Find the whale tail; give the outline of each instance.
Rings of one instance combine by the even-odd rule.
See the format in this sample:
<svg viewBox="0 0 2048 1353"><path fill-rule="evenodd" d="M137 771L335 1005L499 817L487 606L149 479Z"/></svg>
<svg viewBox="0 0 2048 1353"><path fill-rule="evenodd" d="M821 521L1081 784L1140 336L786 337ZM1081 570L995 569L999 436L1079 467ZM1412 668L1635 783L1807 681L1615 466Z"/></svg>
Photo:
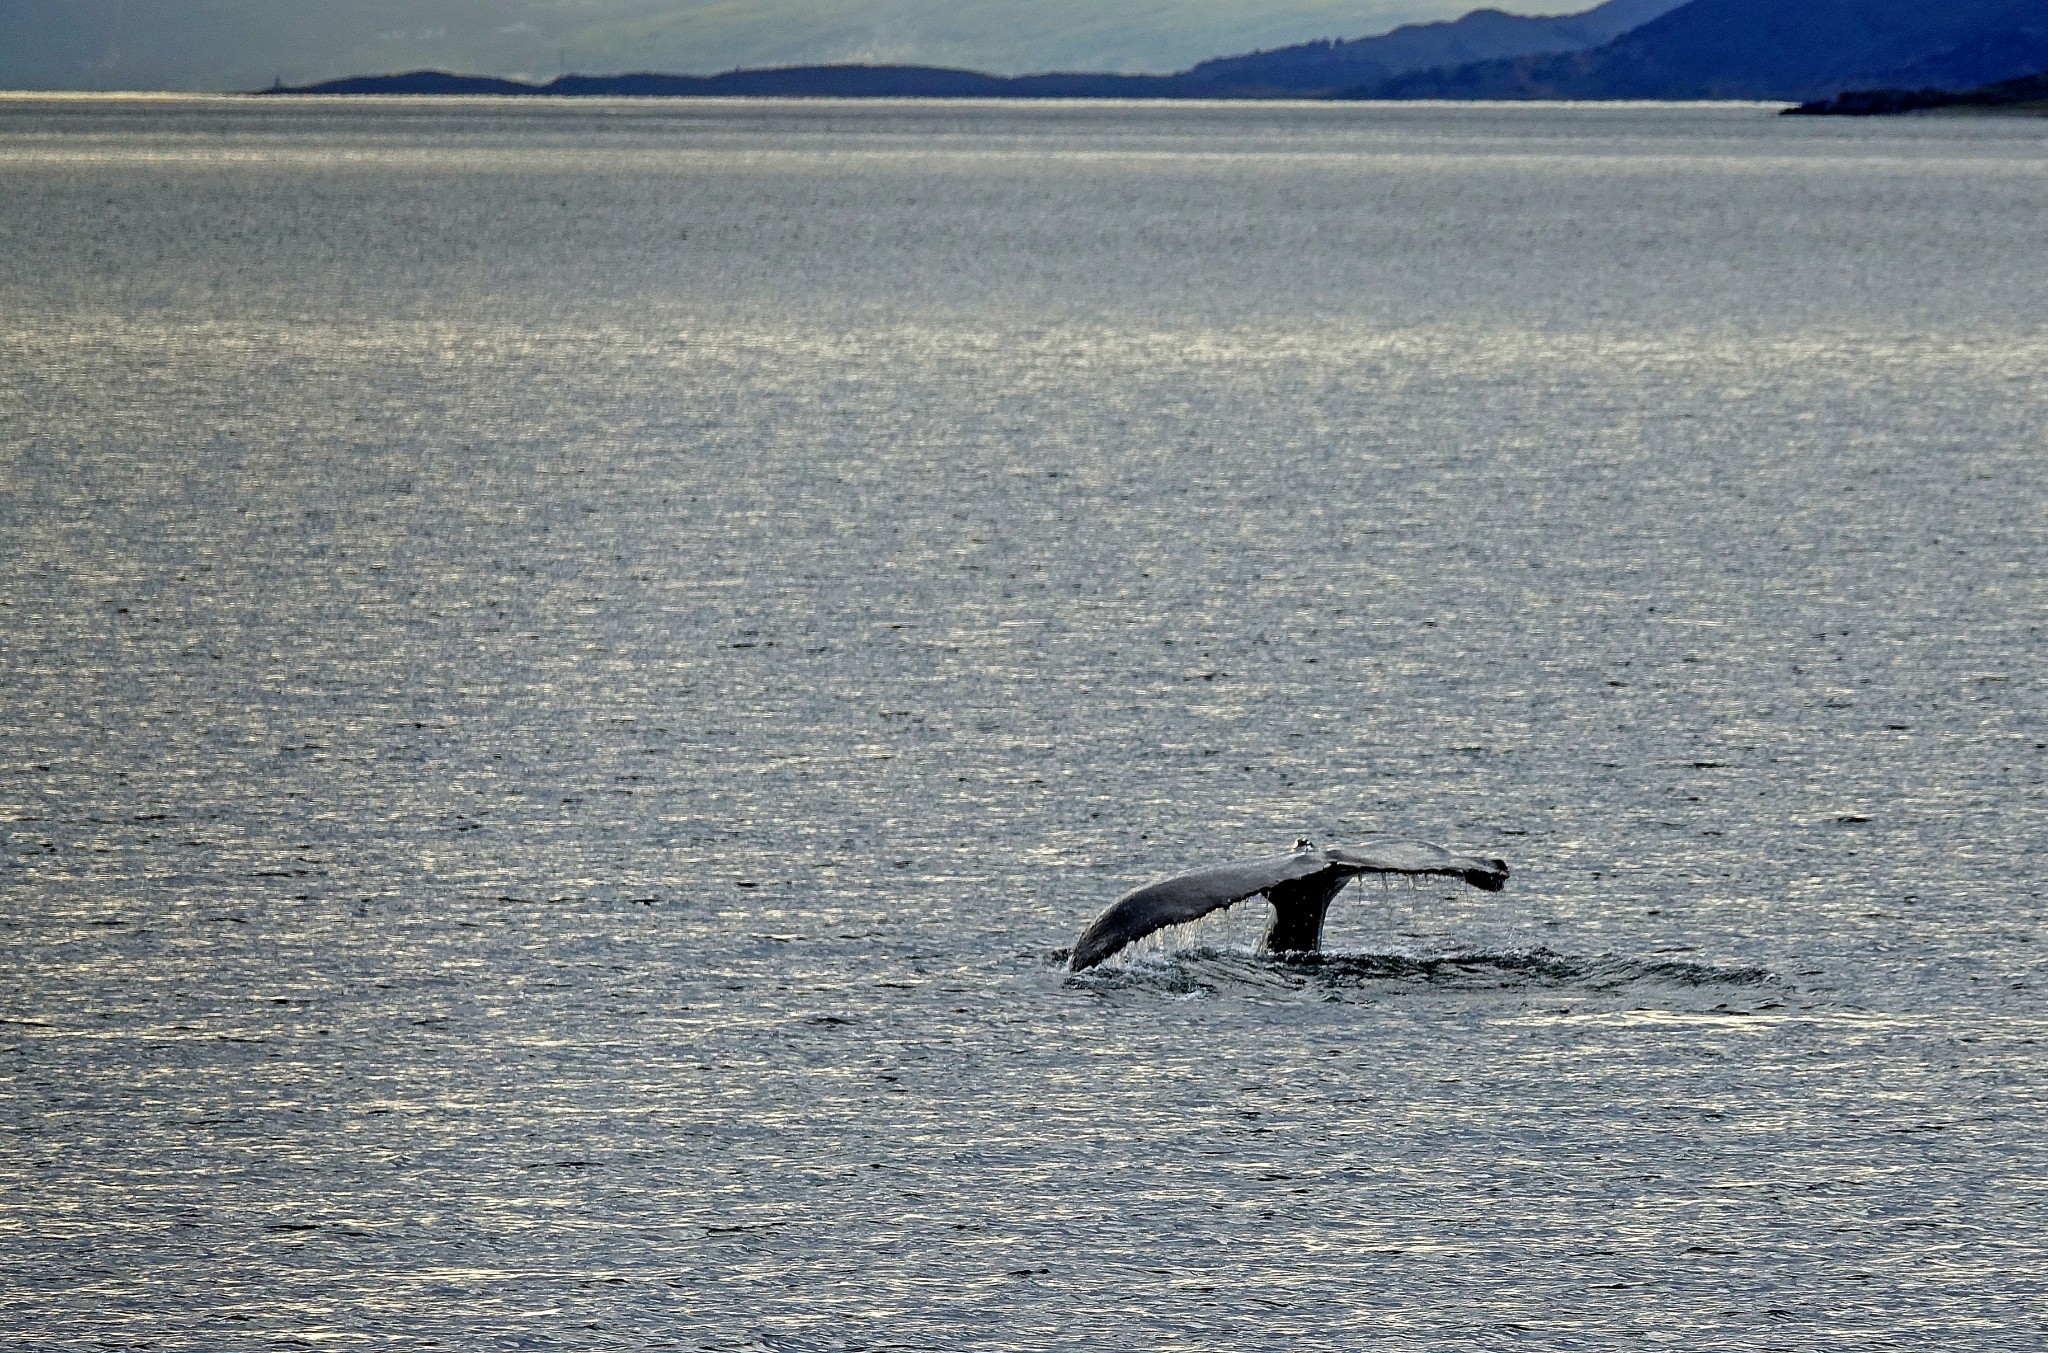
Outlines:
<svg viewBox="0 0 2048 1353"><path fill-rule="evenodd" d="M1499 892L1510 874L1506 862L1496 857L1458 854L1428 842L1388 838L1348 846L1316 847L1303 838L1286 854L1208 867L1138 888L1114 902L1077 937L1068 964L1075 973L1096 966L1129 944L1166 926L1183 924L1257 895L1270 900L1275 911L1262 947L1270 952L1312 952L1319 948L1322 928L1330 904L1350 879L1365 874L1453 877L1481 890Z"/></svg>

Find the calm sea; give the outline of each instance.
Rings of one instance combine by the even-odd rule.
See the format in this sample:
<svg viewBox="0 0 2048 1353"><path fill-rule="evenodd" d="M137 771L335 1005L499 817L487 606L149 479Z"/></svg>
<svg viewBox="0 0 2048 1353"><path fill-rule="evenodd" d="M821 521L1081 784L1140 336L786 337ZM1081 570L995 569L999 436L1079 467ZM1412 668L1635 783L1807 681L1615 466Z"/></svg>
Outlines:
<svg viewBox="0 0 2048 1353"><path fill-rule="evenodd" d="M2048 842L2048 123L2028 119L1784 120L1759 107L1469 107L10 98L0 109L0 1342L24 1348L1218 1349L2038 1348L2048 1317L2048 960L2041 859ZM1509 858L1507 891L1359 886L1338 903L1319 963L1257 955L1258 910L1073 979L1063 949L1120 891L1178 869L1284 845L1406 833Z"/></svg>

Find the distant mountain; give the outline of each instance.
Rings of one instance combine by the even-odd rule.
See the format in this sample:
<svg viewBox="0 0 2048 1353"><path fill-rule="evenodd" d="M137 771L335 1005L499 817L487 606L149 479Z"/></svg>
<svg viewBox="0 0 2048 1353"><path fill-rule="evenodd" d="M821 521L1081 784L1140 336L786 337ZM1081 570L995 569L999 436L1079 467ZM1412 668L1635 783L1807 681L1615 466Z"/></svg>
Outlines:
<svg viewBox="0 0 2048 1353"><path fill-rule="evenodd" d="M1677 7L1685 0L1610 0L1586 12L1556 17L1525 17L1490 9L1475 10L1454 21L1402 26L1386 34L1346 41L1324 41L1205 61L1172 78L1192 95L1216 97L1324 97L1405 73L1496 59L1573 52L1594 48Z"/></svg>
<svg viewBox="0 0 2048 1353"><path fill-rule="evenodd" d="M1185 98L1174 86L1174 77L1052 73L1019 77L1000 77L967 70L914 66L833 65L733 71L711 76L635 73L605 76L565 75L543 85L433 71L342 78L304 86L280 86L258 92L269 94L342 95L505 94L587 97L750 97L1095 98Z"/></svg>
<svg viewBox="0 0 2048 1353"><path fill-rule="evenodd" d="M2031 31L1995 30L1978 40L1944 50L1908 64L1872 74L1887 85L1899 88L1961 90L2023 77L2015 72L2037 72L2048 68L2048 5L2044 5L2042 18Z"/></svg>
<svg viewBox="0 0 2048 1353"><path fill-rule="evenodd" d="M637 74L562 77L544 85L431 71L349 78L266 93L1078 98L1697 99L1817 100L1852 89L1957 89L1990 84L2048 69L2048 0L1653 0L1612 0L1582 14L1535 19L1480 9L1454 22L1407 26L1376 37L1309 44L1212 60L1171 76L1048 72L1009 78L938 66L836 65L734 71L708 76Z"/></svg>
<svg viewBox="0 0 2048 1353"><path fill-rule="evenodd" d="M2048 67L2048 5L2041 0L1695 0L1591 50L1558 55L1535 55L1402 75L1349 90L1353 98L1548 99L1724 99L1811 100L1857 87L1920 84L1957 88L2013 78Z"/></svg>
<svg viewBox="0 0 2048 1353"><path fill-rule="evenodd" d="M1450 22L1403 26L1383 35L1346 41L1324 41L1208 61L1175 75L1124 75L1057 72L1006 78L951 68L901 65L837 65L738 70L708 77L644 73L604 76L566 75L545 85L432 71L347 78L263 92L313 94L501 94L687 96L1263 98L1323 98L1408 72L1504 57L1590 49L1672 9L1684 0L1609 0L1585 13L1553 17L1523 17L1483 8Z"/></svg>
<svg viewBox="0 0 2048 1353"><path fill-rule="evenodd" d="M1995 111L2033 111L2048 115L2048 70L2033 75L1963 90L1919 89L1886 89L1847 91L1828 99L1809 102L1782 111L1794 115L1836 115L1859 116L1906 113L1950 108Z"/></svg>

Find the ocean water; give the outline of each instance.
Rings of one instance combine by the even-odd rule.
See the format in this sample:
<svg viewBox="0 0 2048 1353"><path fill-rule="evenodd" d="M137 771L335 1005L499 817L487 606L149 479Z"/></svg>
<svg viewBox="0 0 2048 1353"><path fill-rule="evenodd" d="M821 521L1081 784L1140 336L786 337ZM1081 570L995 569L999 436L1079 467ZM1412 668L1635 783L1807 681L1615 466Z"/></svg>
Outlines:
<svg viewBox="0 0 2048 1353"><path fill-rule="evenodd" d="M2048 1318L2048 983L2040 857L2048 841L2047 139L2026 119L1782 120L1759 108L312 101L0 98L0 1343L23 1348L1405 1348L2038 1349ZM1508 890L1354 886L1314 960L1258 955L1258 901L1075 978L1064 948L1121 891L1182 868L1284 846L1407 833L1508 858Z"/></svg>

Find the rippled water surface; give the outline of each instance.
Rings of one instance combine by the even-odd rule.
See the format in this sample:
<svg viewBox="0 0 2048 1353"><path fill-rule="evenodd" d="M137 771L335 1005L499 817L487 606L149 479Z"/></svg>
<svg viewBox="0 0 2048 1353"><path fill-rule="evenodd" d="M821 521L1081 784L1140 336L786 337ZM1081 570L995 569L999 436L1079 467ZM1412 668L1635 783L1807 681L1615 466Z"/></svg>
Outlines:
<svg viewBox="0 0 2048 1353"><path fill-rule="evenodd" d="M2048 124L2018 120L1780 121L1761 109L14 100L0 114L0 1336L23 1347L1102 1348L2037 1348L2048 1314L2044 928ZM1259 956L1257 902L1075 978L1063 949L1118 892L1186 865L1392 832L1507 856L1508 890L1355 886L1313 960Z"/></svg>

